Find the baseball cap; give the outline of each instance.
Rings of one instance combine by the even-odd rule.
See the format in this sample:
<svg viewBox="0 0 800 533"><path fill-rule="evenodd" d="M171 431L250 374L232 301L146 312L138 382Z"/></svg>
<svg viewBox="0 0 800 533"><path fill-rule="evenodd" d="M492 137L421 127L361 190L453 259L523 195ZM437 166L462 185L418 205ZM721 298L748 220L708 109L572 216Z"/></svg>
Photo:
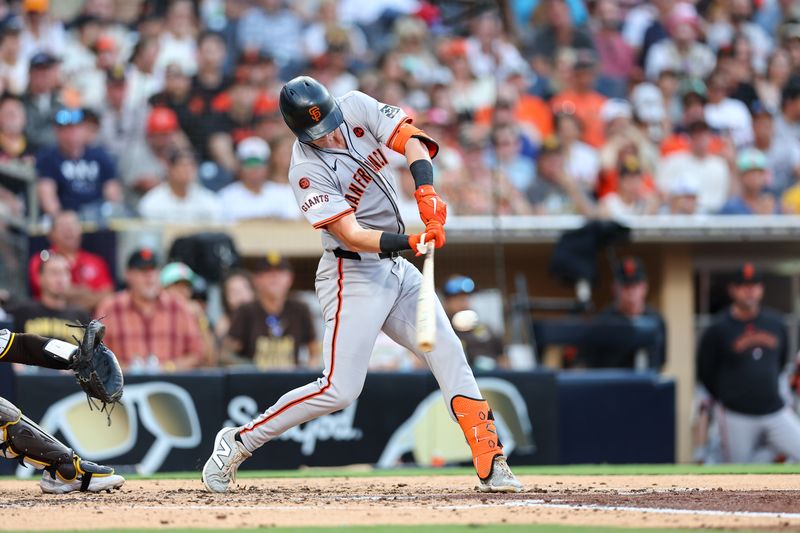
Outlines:
<svg viewBox="0 0 800 533"><path fill-rule="evenodd" d="M697 95L704 103L707 99L707 87L703 81L695 78L687 78L680 82L678 90L681 96L681 100L685 103L686 97L690 95Z"/></svg>
<svg viewBox="0 0 800 533"><path fill-rule="evenodd" d="M170 76L174 76L191 77L193 73L192 73L190 68L186 65L180 62L175 61L170 63L166 65L165 70L165 75L169 77Z"/></svg>
<svg viewBox="0 0 800 533"><path fill-rule="evenodd" d="M574 67L576 69L590 69L595 67L597 63L597 59L595 55L591 50L585 49L579 49L576 53Z"/></svg>
<svg viewBox="0 0 800 533"><path fill-rule="evenodd" d="M669 196L697 196L699 193L699 188L696 181L687 176L678 176L671 181L669 188Z"/></svg>
<svg viewBox="0 0 800 533"><path fill-rule="evenodd" d="M127 264L127 269L142 269L157 268L158 262L155 254L153 250L149 248L139 248L132 253L129 257Z"/></svg>
<svg viewBox="0 0 800 533"><path fill-rule="evenodd" d="M703 119L697 119L687 124L686 129L690 133L701 131L709 131L710 127L707 122Z"/></svg>
<svg viewBox="0 0 800 533"><path fill-rule="evenodd" d="M248 137L239 143L236 150L237 157L244 167L264 165L269 160L270 154L270 149L268 143L259 137Z"/></svg>
<svg viewBox="0 0 800 533"><path fill-rule="evenodd" d="M93 47L96 52L110 51L114 51L117 47L114 38L108 35L101 35L96 40Z"/></svg>
<svg viewBox="0 0 800 533"><path fill-rule="evenodd" d="M765 154L760 150L753 148L749 148L741 151L737 158L737 167L740 172L747 172L753 170L762 170L766 169L767 163Z"/></svg>
<svg viewBox="0 0 800 533"><path fill-rule="evenodd" d="M253 268L253 272L264 272L272 270L292 270L291 265L287 259L279 253L275 251L271 251L265 255L257 258Z"/></svg>
<svg viewBox="0 0 800 533"><path fill-rule="evenodd" d="M59 63L59 59L47 52L38 52L31 57L29 64L29 68L44 68L49 67L55 64Z"/></svg>
<svg viewBox="0 0 800 533"><path fill-rule="evenodd" d="M100 24L100 20L97 16L90 14L85 13L79 15L72 21L71 26L79 29L80 30L86 26L90 24Z"/></svg>
<svg viewBox="0 0 800 533"><path fill-rule="evenodd" d="M55 124L59 126L65 126L76 125L82 123L86 117L84 111L78 108L68 108L64 107L57 111L54 117Z"/></svg>
<svg viewBox="0 0 800 533"><path fill-rule="evenodd" d="M471 278L461 275L456 275L451 277L447 280L442 288L442 291L445 296L453 296L461 294L470 294L474 292L475 288L475 283Z"/></svg>
<svg viewBox="0 0 800 533"><path fill-rule="evenodd" d="M271 64L275 62L275 61L273 56L267 52L259 49L255 50L247 50L241 53L236 64L243 65Z"/></svg>
<svg viewBox="0 0 800 533"><path fill-rule="evenodd" d="M792 77L784 86L782 90L781 99L782 105L788 101L793 100L800 97L800 78Z"/></svg>
<svg viewBox="0 0 800 533"><path fill-rule="evenodd" d="M193 270L186 264L178 262L167 263L161 270L160 275L160 282L163 287L167 287L179 282L186 282L193 286L197 277Z"/></svg>
<svg viewBox="0 0 800 533"><path fill-rule="evenodd" d="M761 273L751 262L746 262L736 271L730 283L739 284L751 284L760 283L764 280Z"/></svg>
<svg viewBox="0 0 800 533"><path fill-rule="evenodd" d="M783 40L800 39L800 23L794 22L786 22L780 29L779 34Z"/></svg>
<svg viewBox="0 0 800 533"><path fill-rule="evenodd" d="M767 116L772 117L771 111L759 100L755 100L750 106L751 117Z"/></svg>
<svg viewBox="0 0 800 533"><path fill-rule="evenodd" d="M664 119L666 113L662 93L655 85L648 83L641 83L634 88L631 97L637 118L647 124L657 123Z"/></svg>
<svg viewBox="0 0 800 533"><path fill-rule="evenodd" d="M615 280L623 285L627 285L642 282L648 280L642 262L638 257L629 256L622 259L617 265L615 269Z"/></svg>
<svg viewBox="0 0 800 533"><path fill-rule="evenodd" d="M694 5L688 2L680 2L675 4L667 20L667 27L675 27L682 24L696 25L699 20L699 15Z"/></svg>
<svg viewBox="0 0 800 533"><path fill-rule="evenodd" d="M191 148L187 147L174 147L167 153L167 160L170 165L173 165L182 160L187 159L195 162L197 161L197 157L195 153Z"/></svg>
<svg viewBox="0 0 800 533"><path fill-rule="evenodd" d="M540 154L547 154L560 153L562 148L561 143L558 137L554 135L550 135L545 138L542 143L540 147Z"/></svg>
<svg viewBox="0 0 800 533"><path fill-rule="evenodd" d="M623 158L619 165L618 174L620 177L627 176L638 176L642 174L642 169L640 161L638 157L632 154L631 154Z"/></svg>
<svg viewBox="0 0 800 533"><path fill-rule="evenodd" d="M24 24L19 16L10 16L5 18L0 26L0 35L5 35L14 33L18 33L22 32L24 28Z"/></svg>
<svg viewBox="0 0 800 533"><path fill-rule="evenodd" d="M164 107L156 107L151 112L147 120L147 134L157 134L172 133L178 129L178 122L176 114L171 109Z"/></svg>
<svg viewBox="0 0 800 533"><path fill-rule="evenodd" d="M115 65L106 71L106 82L108 83L121 84L125 82L126 78L125 69L123 65Z"/></svg>
<svg viewBox="0 0 800 533"><path fill-rule="evenodd" d="M626 100L618 98L613 98L606 101L601 108L601 118L606 123L610 122L619 118L623 118L632 119L632 109L630 103Z"/></svg>
<svg viewBox="0 0 800 533"><path fill-rule="evenodd" d="M26 12L33 12L44 13L49 10L49 0L24 0L22 8Z"/></svg>

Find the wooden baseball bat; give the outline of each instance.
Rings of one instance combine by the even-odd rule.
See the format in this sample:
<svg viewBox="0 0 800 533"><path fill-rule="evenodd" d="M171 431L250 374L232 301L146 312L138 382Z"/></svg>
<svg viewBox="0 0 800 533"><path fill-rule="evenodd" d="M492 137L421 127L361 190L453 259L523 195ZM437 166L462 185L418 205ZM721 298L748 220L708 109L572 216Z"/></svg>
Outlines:
<svg viewBox="0 0 800 533"><path fill-rule="evenodd" d="M428 243L423 266L422 273L423 278L418 297L416 322L417 338L417 345L421 351L426 352L433 350L435 346L436 330L436 294L434 284L434 243Z"/></svg>

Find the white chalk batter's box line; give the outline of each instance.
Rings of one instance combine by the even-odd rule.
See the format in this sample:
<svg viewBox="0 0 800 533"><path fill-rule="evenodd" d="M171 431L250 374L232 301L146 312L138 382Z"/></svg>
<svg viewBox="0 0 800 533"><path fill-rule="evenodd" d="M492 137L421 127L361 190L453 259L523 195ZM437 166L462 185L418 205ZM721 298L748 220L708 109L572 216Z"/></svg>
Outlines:
<svg viewBox="0 0 800 533"><path fill-rule="evenodd" d="M763 518L800 520L800 513L786 513L743 511L733 511L639 507L587 504L570 504L548 503L540 499L530 499L473 504L451 505L435 505L431 507L436 510L465 510L485 508L519 507L579 511L598 511L643 513L650 514L755 518ZM162 510L166 509L183 510L230 511L306 511L313 507L318 507L317 503L306 505L134 505L118 505L115 509L126 508L137 510ZM370 508L352 506L324 505L325 510L362 511ZM356 501L372 501L380 499L393 499L392 495L384 496L357 496L349 499ZM419 510L418 506L405 506L392 506L393 510ZM398 498L406 501L416 499L412 496Z"/></svg>

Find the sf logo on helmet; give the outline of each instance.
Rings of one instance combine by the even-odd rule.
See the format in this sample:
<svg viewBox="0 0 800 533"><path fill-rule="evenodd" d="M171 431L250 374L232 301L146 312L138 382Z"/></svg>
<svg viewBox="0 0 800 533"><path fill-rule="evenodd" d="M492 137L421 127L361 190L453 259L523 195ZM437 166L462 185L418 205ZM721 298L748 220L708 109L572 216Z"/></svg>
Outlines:
<svg viewBox="0 0 800 533"><path fill-rule="evenodd" d="M311 117L315 122L319 122L319 121L321 117L321 112L318 106L313 106L308 111Z"/></svg>

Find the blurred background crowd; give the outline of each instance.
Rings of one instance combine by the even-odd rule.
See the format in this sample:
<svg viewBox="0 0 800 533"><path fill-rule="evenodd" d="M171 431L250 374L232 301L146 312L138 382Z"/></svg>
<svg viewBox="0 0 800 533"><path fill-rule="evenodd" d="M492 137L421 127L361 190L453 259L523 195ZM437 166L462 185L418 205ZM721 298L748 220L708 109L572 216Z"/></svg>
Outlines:
<svg viewBox="0 0 800 533"><path fill-rule="evenodd" d="M50 217L67 208L90 222L132 216L164 221L233 221L245 218L299 218L286 179L293 138L281 119L276 102L282 82L302 72L317 77L337 96L356 89L403 108L444 147L435 162L438 183L454 215L579 214L614 218L655 214L769 214L800 213L800 6L790 0L594 0L520 0L488 4L459 2L323 0L129 0L3 0L0 13L0 159L36 166L38 209ZM31 205L19 192L0 188L0 209L4 215L21 215ZM410 182L400 160L394 162L405 186L406 211L413 216Z"/></svg>

